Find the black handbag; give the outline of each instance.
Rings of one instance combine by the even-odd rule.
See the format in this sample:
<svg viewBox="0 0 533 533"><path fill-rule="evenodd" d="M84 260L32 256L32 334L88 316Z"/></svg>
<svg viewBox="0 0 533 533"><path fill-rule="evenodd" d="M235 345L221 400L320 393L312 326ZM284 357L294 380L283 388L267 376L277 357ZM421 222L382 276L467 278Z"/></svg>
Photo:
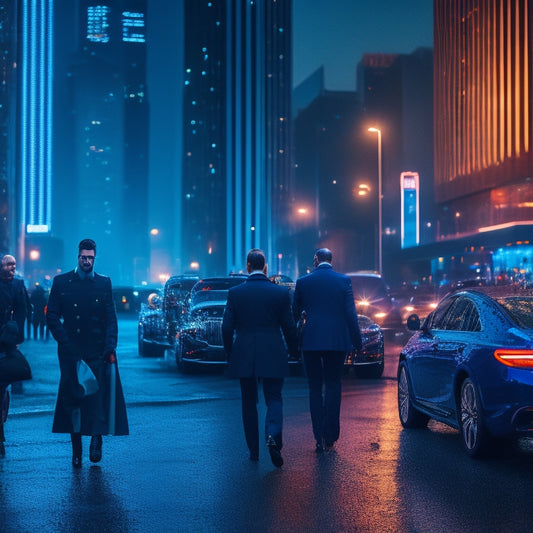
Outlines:
<svg viewBox="0 0 533 533"><path fill-rule="evenodd" d="M30 366L24 355L18 350L18 349L14 349L6 353L0 353L0 382L5 383L12 383L31 379L32 375Z"/></svg>

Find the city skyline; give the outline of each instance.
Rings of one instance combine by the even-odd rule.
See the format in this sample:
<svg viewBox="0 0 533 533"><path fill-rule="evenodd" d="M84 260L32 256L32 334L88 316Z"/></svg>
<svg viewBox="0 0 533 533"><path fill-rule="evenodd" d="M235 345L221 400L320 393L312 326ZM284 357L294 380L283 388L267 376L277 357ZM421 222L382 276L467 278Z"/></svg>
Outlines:
<svg viewBox="0 0 533 533"><path fill-rule="evenodd" d="M297 86L323 64L325 71L325 82L327 90L356 90L356 67L364 53L397 53L408 54L420 47L433 47L433 2L429 0L376 0L372 2L357 0L335 0L326 4L319 0L293 0L293 87Z"/></svg>

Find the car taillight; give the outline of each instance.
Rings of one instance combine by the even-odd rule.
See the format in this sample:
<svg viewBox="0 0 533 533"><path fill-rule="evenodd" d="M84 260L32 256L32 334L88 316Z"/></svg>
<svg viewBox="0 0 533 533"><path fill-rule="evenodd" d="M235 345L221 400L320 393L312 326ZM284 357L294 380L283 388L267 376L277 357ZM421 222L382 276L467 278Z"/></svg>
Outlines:
<svg viewBox="0 0 533 533"><path fill-rule="evenodd" d="M533 368L533 350L517 349L498 349L494 351L494 356L498 361L507 366L519 368Z"/></svg>

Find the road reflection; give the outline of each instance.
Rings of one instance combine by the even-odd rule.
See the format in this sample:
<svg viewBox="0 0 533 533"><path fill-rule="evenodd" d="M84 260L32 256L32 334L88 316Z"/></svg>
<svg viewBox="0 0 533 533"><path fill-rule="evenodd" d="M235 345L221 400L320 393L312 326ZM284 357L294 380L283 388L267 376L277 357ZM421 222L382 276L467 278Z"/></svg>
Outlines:
<svg viewBox="0 0 533 533"><path fill-rule="evenodd" d="M530 508L533 497L533 486L531 482L533 471L533 453L513 445L505 446L501 455L479 460L471 460L463 450L458 432L441 424L431 421L428 429L402 431L400 437L400 452L397 467L397 481L410 531L429 531L438 523L441 531L531 531L531 524L525 511Z"/></svg>
<svg viewBox="0 0 533 533"><path fill-rule="evenodd" d="M115 494L112 487L112 483L108 478L108 474L97 465L73 472L73 474L67 496L62 498L62 512L60 512L61 528L57 530L73 532L78 531L94 531L103 532L126 533L130 532L130 520L120 500Z"/></svg>

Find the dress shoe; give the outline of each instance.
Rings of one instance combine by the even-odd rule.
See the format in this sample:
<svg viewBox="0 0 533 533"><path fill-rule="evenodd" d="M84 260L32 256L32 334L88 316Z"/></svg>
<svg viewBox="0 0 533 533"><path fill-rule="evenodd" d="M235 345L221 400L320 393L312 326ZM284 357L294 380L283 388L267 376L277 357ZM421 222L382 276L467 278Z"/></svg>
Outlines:
<svg viewBox="0 0 533 533"><path fill-rule="evenodd" d="M0 458L4 458L5 456L5 447L4 442L0 442Z"/></svg>
<svg viewBox="0 0 533 533"><path fill-rule="evenodd" d="M281 452L279 447L272 436L268 436L267 444L272 463L278 468L282 466L284 462L282 457Z"/></svg>
<svg viewBox="0 0 533 533"><path fill-rule="evenodd" d="M72 460L72 464L74 468L78 469L82 467L82 457L80 456L73 455Z"/></svg>
<svg viewBox="0 0 533 533"><path fill-rule="evenodd" d="M320 443L316 443L315 452L318 454L323 453L324 449L323 445Z"/></svg>
<svg viewBox="0 0 533 533"><path fill-rule="evenodd" d="M325 445L325 450L328 451L333 451L335 447L335 442L326 442Z"/></svg>
<svg viewBox="0 0 533 533"><path fill-rule="evenodd" d="M102 435L96 435L92 436L90 446L90 452L89 457L91 462L97 463L101 460L102 456Z"/></svg>

